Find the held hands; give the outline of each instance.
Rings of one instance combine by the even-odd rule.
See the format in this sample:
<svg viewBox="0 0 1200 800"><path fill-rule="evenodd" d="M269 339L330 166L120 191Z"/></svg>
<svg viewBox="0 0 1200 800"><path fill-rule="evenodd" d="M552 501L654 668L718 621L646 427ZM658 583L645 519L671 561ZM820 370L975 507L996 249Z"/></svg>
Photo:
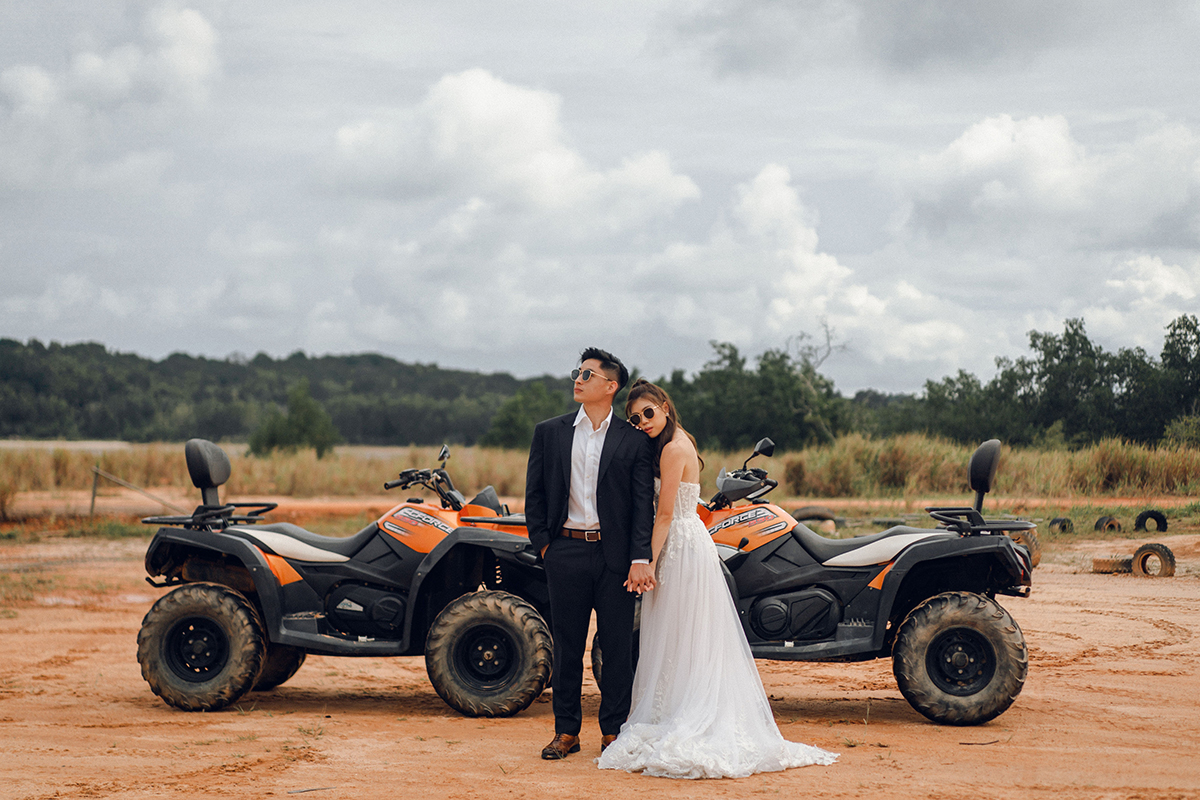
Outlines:
<svg viewBox="0 0 1200 800"><path fill-rule="evenodd" d="M654 568L651 564L635 563L630 566L629 576L623 585L629 592L643 593L654 589L656 585Z"/></svg>

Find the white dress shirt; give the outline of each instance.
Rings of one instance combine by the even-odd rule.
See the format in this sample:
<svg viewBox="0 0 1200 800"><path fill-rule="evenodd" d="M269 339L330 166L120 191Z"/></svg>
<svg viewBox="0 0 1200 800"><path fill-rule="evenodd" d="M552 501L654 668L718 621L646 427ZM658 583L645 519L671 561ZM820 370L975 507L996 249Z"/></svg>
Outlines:
<svg viewBox="0 0 1200 800"><path fill-rule="evenodd" d="M581 404L575 421L571 457L570 482L568 504L568 515L565 527L578 530L594 531L601 529L596 501L599 467L604 444L613 416L611 409L598 428L594 428L590 419Z"/></svg>
<svg viewBox="0 0 1200 800"><path fill-rule="evenodd" d="M572 444L570 482L568 502L568 516L565 524L566 528L591 531L600 530L600 524L596 501L599 467L604 444L613 416L611 409L598 428L594 428L582 405L576 417ZM649 564L649 559L634 559L631 563Z"/></svg>

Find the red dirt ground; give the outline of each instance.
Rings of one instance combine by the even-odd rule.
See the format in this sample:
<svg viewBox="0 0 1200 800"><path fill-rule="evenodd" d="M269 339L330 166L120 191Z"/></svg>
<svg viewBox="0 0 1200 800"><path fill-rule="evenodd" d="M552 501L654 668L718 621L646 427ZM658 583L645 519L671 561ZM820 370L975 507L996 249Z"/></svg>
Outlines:
<svg viewBox="0 0 1200 800"><path fill-rule="evenodd" d="M462 718L442 703L428 683L422 658L346 659L311 656L295 678L273 692L250 694L235 708L209 714L179 712L159 701L140 678L135 640L142 616L162 591L143 583L144 540L97 541L45 536L36 544L0 544L0 581L36 586L32 595L0 611L0 798L282 797L301 793L318 798L594 798L651 793L662 798L785 796L789 797L1036 798L1200 798L1200 532L1155 536L1173 549L1179 566L1175 578L1151 579L1090 573L1093 556L1129 555L1141 540L1048 542L1029 599L1001 598L1021 626L1030 646L1030 673L1024 690L1010 711L982 727L956 728L932 725L910 708L897 690L888 661L848 664L757 662L783 735L841 753L838 763L730 781L672 781L598 770L597 690L587 679L583 751L560 763L543 762L537 754L553 733L548 693L515 718L490 720Z"/></svg>

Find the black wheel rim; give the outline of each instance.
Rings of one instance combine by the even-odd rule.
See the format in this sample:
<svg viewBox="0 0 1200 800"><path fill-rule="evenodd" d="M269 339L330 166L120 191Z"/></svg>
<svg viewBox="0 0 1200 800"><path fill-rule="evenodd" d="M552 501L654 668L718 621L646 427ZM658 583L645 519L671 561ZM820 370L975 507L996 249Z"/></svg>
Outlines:
<svg viewBox="0 0 1200 800"><path fill-rule="evenodd" d="M229 660L229 639L222 627L215 621L206 617L191 617L177 622L163 642L166 660L173 673L187 681L197 683L206 682L222 671Z"/></svg>
<svg viewBox="0 0 1200 800"><path fill-rule="evenodd" d="M944 632L936 637L927 651L926 664L930 677L938 688L949 694L957 696L969 696L983 690L991 681L995 673L996 663L995 651L988 639L977 631L967 628L955 628Z"/></svg>
<svg viewBox="0 0 1200 800"><path fill-rule="evenodd" d="M499 626L485 624L471 627L460 639L454 650L454 662L461 679L476 691L494 691L508 685L517 669L519 652L517 643L509 633Z"/></svg>

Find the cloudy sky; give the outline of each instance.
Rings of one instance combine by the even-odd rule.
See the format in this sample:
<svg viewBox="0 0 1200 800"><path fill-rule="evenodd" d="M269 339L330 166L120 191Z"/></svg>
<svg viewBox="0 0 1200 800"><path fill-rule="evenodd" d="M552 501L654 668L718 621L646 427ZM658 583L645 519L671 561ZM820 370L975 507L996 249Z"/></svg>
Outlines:
<svg viewBox="0 0 1200 800"><path fill-rule="evenodd" d="M1061 331L1064 318L1083 316L1090 335L1110 349L1138 345L1157 355L1167 321L1200 307L1200 8L1172 0L697 0L356 1L148 2L42 0L0 4L0 337L95 342L146 356L381 352L403 360L525 376L570 369L581 346L600 343L651 375L700 368L711 355L709 340L731 341L749 356L831 328L846 348L824 364L841 390L908 391L962 368L990 378L995 356L1022 356L1030 329Z"/></svg>

